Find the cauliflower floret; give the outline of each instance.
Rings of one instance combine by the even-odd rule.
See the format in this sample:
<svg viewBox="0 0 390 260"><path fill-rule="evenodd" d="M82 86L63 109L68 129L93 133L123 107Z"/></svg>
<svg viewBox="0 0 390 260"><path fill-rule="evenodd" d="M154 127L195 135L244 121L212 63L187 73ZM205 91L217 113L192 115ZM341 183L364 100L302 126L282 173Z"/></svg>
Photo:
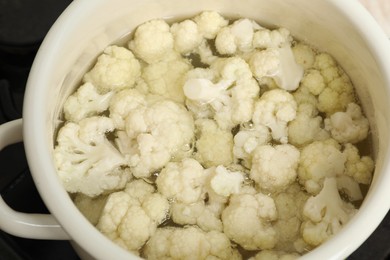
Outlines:
<svg viewBox="0 0 390 260"><path fill-rule="evenodd" d="M228 170L223 166L219 165L221 166L217 166L215 170L215 174L211 177L210 182L210 186L213 191L218 195L226 197L230 196L231 194L235 194L239 193L242 184L244 180L244 177L242 173L237 171L238 172L233 172Z"/></svg>
<svg viewBox="0 0 390 260"><path fill-rule="evenodd" d="M188 157L181 162L171 162L166 165L161 171L158 176L156 182L159 192L166 197L173 200L186 203L192 203L198 201L201 197L203 193L203 186L206 178L206 174L201 164L197 161Z"/></svg>
<svg viewBox="0 0 390 260"><path fill-rule="evenodd" d="M184 93L187 98L187 104L190 110L197 114L197 112L202 111L201 115L208 115L203 117L214 117L220 127L229 131L236 125L250 120L253 112L253 104L258 95L260 89L256 81L252 78L252 74L247 63L242 59L238 57L220 58L213 63L210 69L195 70L195 72L190 71L187 75L187 80L184 86Z"/></svg>
<svg viewBox="0 0 390 260"><path fill-rule="evenodd" d="M280 48L267 49L259 51L255 51L252 55L249 60L250 67L255 77L259 78L266 77L270 77L274 79L279 88L287 90L292 91L297 89L302 78L304 73L303 67L296 62L292 51L290 45L286 45Z"/></svg>
<svg viewBox="0 0 390 260"><path fill-rule="evenodd" d="M314 141L326 140L331 136L326 130L322 128L323 120L321 116L318 116L318 111L315 106L309 103L302 103L298 105L297 115L295 119L289 123L288 127L288 131L289 143L298 146L303 146L311 143Z"/></svg>
<svg viewBox="0 0 390 260"><path fill-rule="evenodd" d="M228 238L222 233L216 231L204 232L196 227L188 226L183 228L174 228L170 227L166 228L159 228L146 245L144 252L146 258L151 260L164 259L221 259L230 260L241 259L240 255L236 249L234 249Z"/></svg>
<svg viewBox="0 0 390 260"><path fill-rule="evenodd" d="M188 99L199 102L203 103L209 103L221 98L221 96L226 97L226 95L224 92L232 83L231 81L223 80L215 84L210 80L206 78L189 78L185 83L183 87L184 94Z"/></svg>
<svg viewBox="0 0 390 260"><path fill-rule="evenodd" d="M367 137L369 128L369 123L366 117L362 113L361 109L359 105L355 103L349 103L345 112L337 112L331 115L330 118L325 119L325 127L331 134L334 139L340 143L357 143L363 140Z"/></svg>
<svg viewBox="0 0 390 260"><path fill-rule="evenodd" d="M353 202L354 201L360 201L363 199L363 195L358 182L356 181L351 177L347 175L336 176L337 186L339 191L343 194L347 196L348 196L349 201Z"/></svg>
<svg viewBox="0 0 390 260"><path fill-rule="evenodd" d="M129 165L133 171L134 176L139 177L149 177L155 171L163 167L173 157L181 158L183 154L188 152L187 146L192 143L194 132L194 124L193 119L189 112L181 105L169 100L158 100L147 106L141 106L134 109L129 112L126 118L125 127L127 138L122 139L132 146L131 150L137 152L126 155L130 157L128 161Z"/></svg>
<svg viewBox="0 0 390 260"><path fill-rule="evenodd" d="M273 30L271 30L264 28L258 28L260 29L256 31L253 36L253 43L252 43L254 48L262 49L277 48L281 47L284 45L290 45L292 38L289 31L285 28L281 28Z"/></svg>
<svg viewBox="0 0 390 260"><path fill-rule="evenodd" d="M249 260L294 260L299 258L300 256L299 254L295 253L289 253L282 251L266 250L262 250L253 257L249 258Z"/></svg>
<svg viewBox="0 0 390 260"><path fill-rule="evenodd" d="M116 93L112 98L110 102L109 109L110 114L109 115L113 121L117 130L125 130L125 120L129 112L139 107L147 106L147 102L145 96L135 89L126 89Z"/></svg>
<svg viewBox="0 0 390 260"><path fill-rule="evenodd" d="M170 29L174 39L174 49L178 52L182 54L186 54L191 52L195 50L201 43L203 39L202 35L198 29L198 25L194 21L188 19L182 22L178 23L173 23Z"/></svg>
<svg viewBox="0 0 390 260"><path fill-rule="evenodd" d="M143 69L142 77L148 86L148 89L150 93L162 96L180 103L184 102L183 84L184 84L186 74L192 67L190 63L179 55L174 54L158 62L151 64Z"/></svg>
<svg viewBox="0 0 390 260"><path fill-rule="evenodd" d="M341 68L337 64L335 60L329 55L325 53L321 53L316 56L314 68L320 71L326 86L323 91L319 94L318 99L318 107L319 111L326 113L327 115L331 115L339 111L345 111L348 104L356 101L354 89L352 84L349 78ZM315 84L321 84L316 82Z"/></svg>
<svg viewBox="0 0 390 260"><path fill-rule="evenodd" d="M295 59L297 62L299 64L306 70L310 68L314 65L316 54L314 50L311 47L304 43L298 43L293 46L292 49Z"/></svg>
<svg viewBox="0 0 390 260"><path fill-rule="evenodd" d="M66 120L74 122L78 122L84 118L88 117L95 116L107 110L109 106L111 97L113 96L114 92L109 92L105 94L99 94L95 86L91 83L87 82L79 87L75 93L68 97L64 104L64 115Z"/></svg>
<svg viewBox="0 0 390 260"><path fill-rule="evenodd" d="M136 29L133 40L129 41L128 47L140 58L149 64L157 62L161 60L168 54L173 51L174 44L174 40L173 36L170 31L170 27L167 22L161 19L154 19L142 24Z"/></svg>
<svg viewBox="0 0 390 260"><path fill-rule="evenodd" d="M125 190L110 194L108 198L102 214L96 227L104 234L119 245L130 251L138 251L154 233L158 225L162 223L166 218L169 211L169 202L158 193L154 193L154 189L151 185L146 183L142 180L135 180L127 185Z"/></svg>
<svg viewBox="0 0 390 260"><path fill-rule="evenodd" d="M99 195L106 191L123 188L131 177L128 171L119 171L116 169L126 164L125 159L106 137L106 133L114 130L114 125L111 119L104 117L92 117L81 120L78 124L69 122L58 131L57 142L54 151L54 156L57 172L66 190L71 193L80 192L92 197Z"/></svg>
<svg viewBox="0 0 390 260"><path fill-rule="evenodd" d="M353 177L353 179L359 183L368 185L371 181L374 168L374 162L371 157L367 156L360 156L359 151L354 145L350 144L346 144L343 153L346 157L346 161L345 168L346 166L345 174L349 176Z"/></svg>
<svg viewBox="0 0 390 260"><path fill-rule="evenodd" d="M86 73L83 79L84 82L89 82L96 86L101 93L106 93L113 90L115 91L133 87L137 79L140 75L141 70L141 66L138 60L134 56L132 52L126 48L113 45L106 48L103 53L99 56L96 64L90 71Z"/></svg>
<svg viewBox="0 0 390 260"><path fill-rule="evenodd" d="M233 162L233 155L232 151L233 147L233 136L230 131L226 131L219 128L215 121L207 119L201 119L196 121L196 126L200 133L199 137L196 142L196 147L197 151L195 157L204 167L208 168L213 166L222 165L227 166Z"/></svg>
<svg viewBox="0 0 390 260"><path fill-rule="evenodd" d="M205 11L195 17L194 20L197 23L199 32L203 35L203 37L207 39L211 39L215 38L217 34L221 29L223 27L227 26L229 22L222 16L218 13L214 11Z"/></svg>
<svg viewBox="0 0 390 260"><path fill-rule="evenodd" d="M309 244L315 246L319 245L338 232L354 215L357 211L353 205L342 200L338 192L337 183L335 178L326 178L321 192L317 195L308 199L303 209L303 214L307 219L302 226L302 235L304 240Z"/></svg>
<svg viewBox="0 0 390 260"><path fill-rule="evenodd" d="M313 95L317 96L325 89L326 85L325 81L320 71L316 69L311 69L307 71L306 72L303 78L302 77L300 88L304 88L308 90Z"/></svg>
<svg viewBox="0 0 390 260"><path fill-rule="evenodd" d="M295 242L301 238L300 231L300 227L303 220L302 211L304 205L309 196L301 187L297 182L295 182L289 186L288 189L283 192L274 195L274 199L276 207L278 213L278 217L277 221L273 225L277 233L278 240L277 244L274 249L277 250L285 250L289 252L295 252Z"/></svg>
<svg viewBox="0 0 390 260"><path fill-rule="evenodd" d="M300 156L299 150L290 144L283 144L274 146L268 145L263 145L256 148L253 153L252 166L250 173L250 178L252 179L263 189L270 192L276 192L285 190L290 184L294 182L297 176L296 168L297 169Z"/></svg>
<svg viewBox="0 0 390 260"><path fill-rule="evenodd" d="M252 126L248 128L243 127L234 137L234 141L233 154L235 160L243 160L242 164L249 169L252 164L252 153L258 146L266 144L271 140L271 136L267 127L260 125L254 127L253 124L249 124Z"/></svg>
<svg viewBox="0 0 390 260"><path fill-rule="evenodd" d="M292 121L296 116L297 105L292 95L286 91L279 89L276 89L265 92L255 104L255 106L252 120L255 125L264 125L270 128L273 139L278 141L282 143L288 143L288 130L287 126L288 122Z"/></svg>
<svg viewBox="0 0 390 260"><path fill-rule="evenodd" d="M206 170L207 179L202 188L207 195L200 198L200 200L193 203L187 203L175 202L172 206L172 220L176 223L182 225L198 225L202 230L207 231L216 230L222 232L223 227L220 218L222 210L224 209L230 195L239 193L244 179L243 173L236 171L231 171L222 166L216 166L218 167L213 167Z"/></svg>
<svg viewBox="0 0 390 260"><path fill-rule="evenodd" d="M333 139L329 139L322 141L316 141L306 146L302 149L298 169L298 175L300 183L304 186L307 191L312 194L317 194L321 189L323 180L327 177L335 177L344 173L344 167L346 160L346 156L340 151L341 149L340 145Z"/></svg>
<svg viewBox="0 0 390 260"><path fill-rule="evenodd" d="M254 29L259 26L249 19L239 19L231 25L227 27L222 28L218 33L215 40L215 46L218 52L223 55L228 54L230 55L235 53L238 51L247 52L253 49L252 42L254 33Z"/></svg>
<svg viewBox="0 0 390 260"><path fill-rule="evenodd" d="M223 228L222 222L220 219L220 214L219 210L215 210L214 205L206 203L202 200L189 204L177 202L172 204L171 209L171 217L173 221L177 224L182 225L196 225L204 231L211 231L213 230L222 232Z"/></svg>
<svg viewBox="0 0 390 260"><path fill-rule="evenodd" d="M276 243L276 233L270 222L277 219L277 212L273 199L261 193L255 194L236 194L231 196L229 204L222 213L222 220L224 228L224 233L233 241L237 243L245 249L248 250L270 249L274 247Z"/></svg>
<svg viewBox="0 0 390 260"><path fill-rule="evenodd" d="M251 56L248 62L249 62L250 67L253 74L256 78L271 77L273 76L277 73L278 67L279 69L280 59L277 49L272 48L274 49L267 49L259 51L255 51Z"/></svg>

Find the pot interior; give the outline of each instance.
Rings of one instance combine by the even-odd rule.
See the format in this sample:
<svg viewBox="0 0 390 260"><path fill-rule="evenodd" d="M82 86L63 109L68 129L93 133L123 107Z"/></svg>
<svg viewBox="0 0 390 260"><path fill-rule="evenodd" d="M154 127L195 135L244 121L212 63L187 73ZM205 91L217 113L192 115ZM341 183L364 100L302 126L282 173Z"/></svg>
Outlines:
<svg viewBox="0 0 390 260"><path fill-rule="evenodd" d="M26 111L25 116L40 117L29 113L45 112L44 125L45 133L41 133L47 148L47 155L41 155L50 157L53 149L55 132L61 121L61 110L65 100L80 82L82 76L91 66L97 57L106 46L127 37L132 30L141 23L154 18L181 19L193 16L205 10L215 10L228 17L244 17L256 20L262 25L274 27L287 27L293 36L333 55L351 78L355 86L366 115L370 120L374 150L373 154L376 161L375 177L366 200L379 196L370 190L376 190L384 177L389 143L388 127L390 119L388 106L389 94L389 79L384 70L378 48L369 37L371 32L378 33L373 20L365 21L366 15L362 7L354 9L356 3L341 3L337 1L277 0L273 1L263 0L198 0L195 5L191 0L139 1L120 0L106 1L86 1L80 0L74 2L64 13L49 33L41 48L38 60L34 66L28 88L32 89L39 83L39 88L34 91L34 95L42 97L40 104L28 105L32 112ZM92 246L77 237L78 227L87 232L96 232L93 227L83 227L73 224L64 217L58 216L65 228L81 246L90 252L102 246L96 244ZM44 182L38 186L43 198L52 212L56 215L58 200L69 200L71 199L59 196L54 200L50 198L50 190L61 189L59 181L47 189ZM39 171L44 166L38 166L33 172L34 178L42 181ZM44 173L48 179L56 178L52 163L49 173ZM82 217L74 206L68 213L77 218ZM350 254L365 238L346 249ZM360 22L351 18L354 15L364 15ZM97 250L95 255L104 258L104 250ZM28 94L27 103L33 103L33 94ZM374 230L367 230L367 235Z"/></svg>

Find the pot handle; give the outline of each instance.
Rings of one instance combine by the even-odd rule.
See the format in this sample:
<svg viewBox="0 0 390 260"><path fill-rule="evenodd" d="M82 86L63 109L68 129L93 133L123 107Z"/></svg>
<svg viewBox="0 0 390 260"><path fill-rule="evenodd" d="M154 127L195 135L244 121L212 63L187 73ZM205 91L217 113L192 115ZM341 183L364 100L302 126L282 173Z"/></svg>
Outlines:
<svg viewBox="0 0 390 260"><path fill-rule="evenodd" d="M34 239L66 240L70 239L69 235L64 230L54 217L53 215L47 214L38 214L17 212L8 206L0 195L0 229L10 234L20 237ZM0 125L0 151L7 146L23 141L22 119L19 119Z"/></svg>

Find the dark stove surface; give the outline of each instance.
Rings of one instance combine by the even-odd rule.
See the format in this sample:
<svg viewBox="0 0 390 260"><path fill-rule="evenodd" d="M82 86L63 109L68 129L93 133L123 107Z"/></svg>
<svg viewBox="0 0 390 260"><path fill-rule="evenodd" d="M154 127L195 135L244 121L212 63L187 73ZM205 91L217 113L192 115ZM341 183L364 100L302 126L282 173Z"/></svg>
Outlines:
<svg viewBox="0 0 390 260"><path fill-rule="evenodd" d="M0 124L16 119L21 118L24 90L29 71L36 52L43 38L52 24L61 12L70 4L71 0L14 0L0 0ZM24 152L23 144L19 143L8 147L0 152L0 163L1 167L0 182L0 192L5 201L15 210L30 213L48 213L48 212L35 187L29 171ZM75 260L79 259L68 241L34 240L16 237L0 231L0 260L16 259L24 260L37 259L41 260L58 259ZM360 248L353 253L348 259L387 259L390 255L390 214L388 214L382 223Z"/></svg>

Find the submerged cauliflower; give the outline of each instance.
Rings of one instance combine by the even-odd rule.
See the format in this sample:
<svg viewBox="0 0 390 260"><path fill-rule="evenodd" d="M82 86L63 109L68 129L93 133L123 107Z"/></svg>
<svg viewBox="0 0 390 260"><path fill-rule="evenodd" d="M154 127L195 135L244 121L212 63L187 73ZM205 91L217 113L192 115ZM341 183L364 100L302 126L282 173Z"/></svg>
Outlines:
<svg viewBox="0 0 390 260"><path fill-rule="evenodd" d="M303 214L307 219L303 224L302 229L303 239L309 244L315 246L319 245L341 229L343 225L347 223L357 211L353 205L342 200L338 192L337 183L335 178L326 178L321 192L317 195L308 199L303 208Z"/></svg>
<svg viewBox="0 0 390 260"><path fill-rule="evenodd" d="M277 212L273 199L261 193L253 194L247 194L243 194L233 195L230 200L228 207L226 207L222 213L222 220L224 228L224 233L231 239L245 249L249 250L270 249L274 247L277 241L276 237L276 233L270 221L277 219Z"/></svg>
<svg viewBox="0 0 390 260"><path fill-rule="evenodd" d="M123 46L108 46L82 79L80 86L64 103L63 116L65 120L58 130L53 154L58 176L85 217L111 240L136 255L149 259L249 259L296 259L335 235L355 214L373 177L375 162L369 155L369 121L365 116L350 79L333 57L293 38L287 28L268 29L247 18L231 20L210 9L192 18L169 23L161 18L147 21L137 27L128 43Z"/></svg>
<svg viewBox="0 0 390 260"><path fill-rule="evenodd" d="M141 66L138 60L131 51L123 47L119 47L114 45L106 48L101 56L99 56L96 64L90 71L86 73L83 79L85 82L89 82L98 87L99 91L103 93L106 93L112 90L118 90L133 87L137 79L141 73Z"/></svg>
<svg viewBox="0 0 390 260"><path fill-rule="evenodd" d="M233 246L228 238L222 233L214 231L208 232L204 232L195 227L190 226L183 228L164 228L158 229L147 244L144 251L146 259L157 259L215 259L228 260L241 259L241 257L237 250L233 248Z"/></svg>
<svg viewBox="0 0 390 260"><path fill-rule="evenodd" d="M54 157L58 174L64 185L67 191L72 193L81 192L92 197L102 194L103 192L123 188L130 179L132 175L127 171L120 170L120 167L125 165L125 158L112 144L106 137L106 133L114 130L114 125L111 119L104 117L92 117L81 120L78 124L69 122L60 129L57 138L57 144L54 150Z"/></svg>
<svg viewBox="0 0 390 260"><path fill-rule="evenodd" d="M300 154L299 150L293 146L288 144L274 146L266 145L258 146L253 153L252 166L250 173L250 177L259 185L262 190L273 192L279 192L285 189L296 180L297 174L297 170Z"/></svg>
<svg viewBox="0 0 390 260"><path fill-rule="evenodd" d="M292 95L286 91L278 89L274 89L266 92L262 95L260 99L256 102L254 111L252 119L255 125L263 125L268 127L271 131L273 139L282 143L288 143L288 122L292 121L296 116L297 104Z"/></svg>
<svg viewBox="0 0 390 260"><path fill-rule="evenodd" d="M141 180L137 180L129 183L124 191L119 191L109 195L101 216L97 224L97 228L104 234L121 246L131 251L137 251L143 246L150 236L154 234L158 225L162 223L166 218L169 211L169 203L161 194L156 193L152 185L148 184Z"/></svg>
<svg viewBox="0 0 390 260"><path fill-rule="evenodd" d="M138 107L128 113L125 123L125 131L127 135L124 138L117 141L127 143L131 148L126 156L129 156L128 164L136 177L149 177L155 171L160 169L169 162L172 156L179 156L186 145L191 144L194 133L194 126L192 117L185 108L181 105L169 100L163 100L144 106Z"/></svg>

